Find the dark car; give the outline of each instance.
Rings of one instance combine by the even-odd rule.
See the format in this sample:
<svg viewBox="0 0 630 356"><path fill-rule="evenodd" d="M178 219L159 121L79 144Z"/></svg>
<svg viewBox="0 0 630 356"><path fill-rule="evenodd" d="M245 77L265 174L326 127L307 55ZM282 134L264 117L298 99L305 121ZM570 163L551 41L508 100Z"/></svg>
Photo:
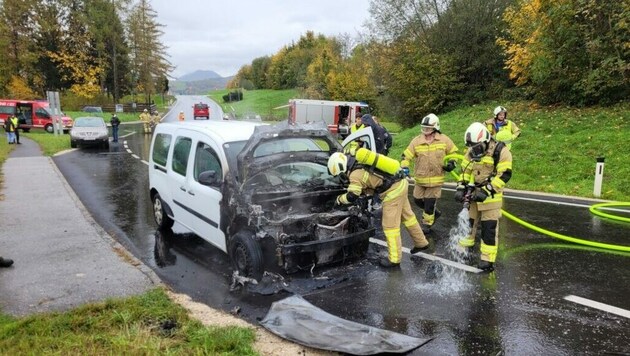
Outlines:
<svg viewBox="0 0 630 356"><path fill-rule="evenodd" d="M73 149L80 145L83 146L98 146L102 148L109 148L109 138L108 129L102 117L79 117L74 121L74 125L70 132L70 144Z"/></svg>

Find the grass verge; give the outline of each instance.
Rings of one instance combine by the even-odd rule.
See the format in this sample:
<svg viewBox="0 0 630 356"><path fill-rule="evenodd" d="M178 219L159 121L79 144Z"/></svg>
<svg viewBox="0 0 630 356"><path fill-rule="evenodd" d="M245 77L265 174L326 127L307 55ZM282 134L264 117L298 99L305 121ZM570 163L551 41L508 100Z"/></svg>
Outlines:
<svg viewBox="0 0 630 356"><path fill-rule="evenodd" d="M0 355L35 355L48 354L71 355L154 355L158 354L185 355L211 354L216 355L257 355L252 346L255 336L253 329L238 327L205 327L198 321L191 319L184 308L171 301L162 289L158 288L139 296L123 299L111 299L101 303L89 304L65 313L50 313L34 315L17 319L4 315L0 315Z"/></svg>
<svg viewBox="0 0 630 356"><path fill-rule="evenodd" d="M37 142L42 150L43 154L47 156L51 156L58 152L68 149L70 149L70 134L55 135L41 130L32 130L28 133L20 133L24 136Z"/></svg>
<svg viewBox="0 0 630 356"><path fill-rule="evenodd" d="M593 189L596 157L605 157L605 168L601 199L625 201L630 200L630 187L625 181L630 174L630 167L627 163L627 134L630 130L630 103L625 103L610 107L577 108L557 107L540 107L528 102L518 102L504 103L490 102L483 105L465 107L440 115L441 131L450 137L460 149L459 153L464 153L464 132L473 121L483 121L491 117L493 108L501 104L509 109L508 118L515 121L522 131L521 136L512 144L513 164L513 175L507 186L508 188L586 197L593 197ZM391 157L398 158L414 136L419 134L419 126L404 130L394 137L394 145L390 153Z"/></svg>
<svg viewBox="0 0 630 356"><path fill-rule="evenodd" d="M228 114L233 113L238 119L248 113L252 113L259 114L265 121L278 121L288 118L288 108L277 109L277 108L288 104L288 100L298 96L298 90L294 89L280 90L273 90L263 89L261 90L243 91L243 100L236 102L224 103L222 97L227 94L230 90L221 90L213 91L209 93L210 98L219 104L224 112Z"/></svg>

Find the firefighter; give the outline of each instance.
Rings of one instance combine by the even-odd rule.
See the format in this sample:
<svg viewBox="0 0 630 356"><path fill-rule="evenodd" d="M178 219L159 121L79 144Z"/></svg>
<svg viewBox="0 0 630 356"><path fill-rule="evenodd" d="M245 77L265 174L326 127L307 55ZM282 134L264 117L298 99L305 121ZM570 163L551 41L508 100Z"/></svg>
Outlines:
<svg viewBox="0 0 630 356"><path fill-rule="evenodd" d="M179 115L178 116L178 121L184 121L185 119L185 115L183 111L180 111Z"/></svg>
<svg viewBox="0 0 630 356"><path fill-rule="evenodd" d="M462 179L456 187L455 200L469 205L469 221L471 230L469 235L459 240L459 244L465 248L474 247L477 228L481 224L480 261L478 267L483 270L489 272L493 270L498 248L498 220L501 215L502 200L504 187L511 177L512 173L512 156L510 151L503 142L498 142L492 138L488 129L482 124L477 122L470 125L465 133L465 142L468 149L461 163L462 171Z"/></svg>
<svg viewBox="0 0 630 356"><path fill-rule="evenodd" d="M151 116L146 108L145 108L141 114L140 115L140 121L142 121L145 133L150 133L151 131L150 123L151 121Z"/></svg>
<svg viewBox="0 0 630 356"><path fill-rule="evenodd" d="M349 184L347 192L337 197L336 204L341 205L355 204L362 194L371 195L379 195L383 203L382 226L388 248L388 258L381 258L378 263L385 268L399 267L402 257L401 234L400 227L401 222L405 225L414 242L414 247L411 251L412 254L427 249L429 245L412 210L407 196L408 188L408 182L399 174L393 176L358 164L355 159L340 152L334 152L328 160L328 168L331 176L345 175L349 170Z"/></svg>
<svg viewBox="0 0 630 356"><path fill-rule="evenodd" d="M444 165L445 156L457 152L458 149L449 137L441 133L439 117L431 113L423 118L421 122L421 134L412 139L402 156L401 166L406 174L410 174L409 167L412 162L414 166L413 177L415 184L413 195L415 204L423 210L422 224L430 229L441 213L436 207L437 201L441 196L441 189L444 183L444 172L452 172L455 168L455 160L450 160Z"/></svg>
<svg viewBox="0 0 630 356"><path fill-rule="evenodd" d="M372 115L368 114L364 114L361 119L362 125L366 127L371 127L373 132L375 141L376 149L377 153L387 155L391 146L393 142L391 135L386 129L375 121Z"/></svg>
<svg viewBox="0 0 630 356"><path fill-rule="evenodd" d="M502 106L497 106L494 110L494 117L486 121L485 124L488 130L496 141L504 142L510 150L512 142L520 135L521 131L513 121L507 119L507 109Z"/></svg>

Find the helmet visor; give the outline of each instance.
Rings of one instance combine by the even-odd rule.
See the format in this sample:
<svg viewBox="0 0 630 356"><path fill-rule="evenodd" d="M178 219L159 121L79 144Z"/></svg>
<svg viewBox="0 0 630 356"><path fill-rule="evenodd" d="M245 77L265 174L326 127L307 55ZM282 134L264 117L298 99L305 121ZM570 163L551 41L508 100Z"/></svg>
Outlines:
<svg viewBox="0 0 630 356"><path fill-rule="evenodd" d="M481 159L485 153L486 149L486 144L482 142L478 143L474 143L469 141L465 144L470 148L470 154L473 159Z"/></svg>

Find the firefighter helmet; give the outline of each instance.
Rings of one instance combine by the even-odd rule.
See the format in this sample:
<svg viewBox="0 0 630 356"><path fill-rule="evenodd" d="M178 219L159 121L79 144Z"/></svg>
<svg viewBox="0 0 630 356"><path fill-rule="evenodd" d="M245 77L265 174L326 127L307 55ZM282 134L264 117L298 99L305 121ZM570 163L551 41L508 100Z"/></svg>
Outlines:
<svg viewBox="0 0 630 356"><path fill-rule="evenodd" d="M476 144L481 143L488 143L490 140L490 133L486 127L486 126L478 122L473 122L467 129L465 133L465 144L469 147Z"/></svg>
<svg viewBox="0 0 630 356"><path fill-rule="evenodd" d="M340 152L334 152L329 158L327 165L329 173L333 176L337 176L341 174L346 172L348 167L348 157L344 154Z"/></svg>
<svg viewBox="0 0 630 356"><path fill-rule="evenodd" d="M497 118L499 114L499 113L504 112L505 114L505 118L507 118L507 109L505 107L501 106L497 106L494 110L494 117Z"/></svg>
<svg viewBox="0 0 630 356"><path fill-rule="evenodd" d="M435 131L440 131L440 125L439 118L435 115L436 114L430 113L422 119L421 124L421 128L433 129Z"/></svg>

